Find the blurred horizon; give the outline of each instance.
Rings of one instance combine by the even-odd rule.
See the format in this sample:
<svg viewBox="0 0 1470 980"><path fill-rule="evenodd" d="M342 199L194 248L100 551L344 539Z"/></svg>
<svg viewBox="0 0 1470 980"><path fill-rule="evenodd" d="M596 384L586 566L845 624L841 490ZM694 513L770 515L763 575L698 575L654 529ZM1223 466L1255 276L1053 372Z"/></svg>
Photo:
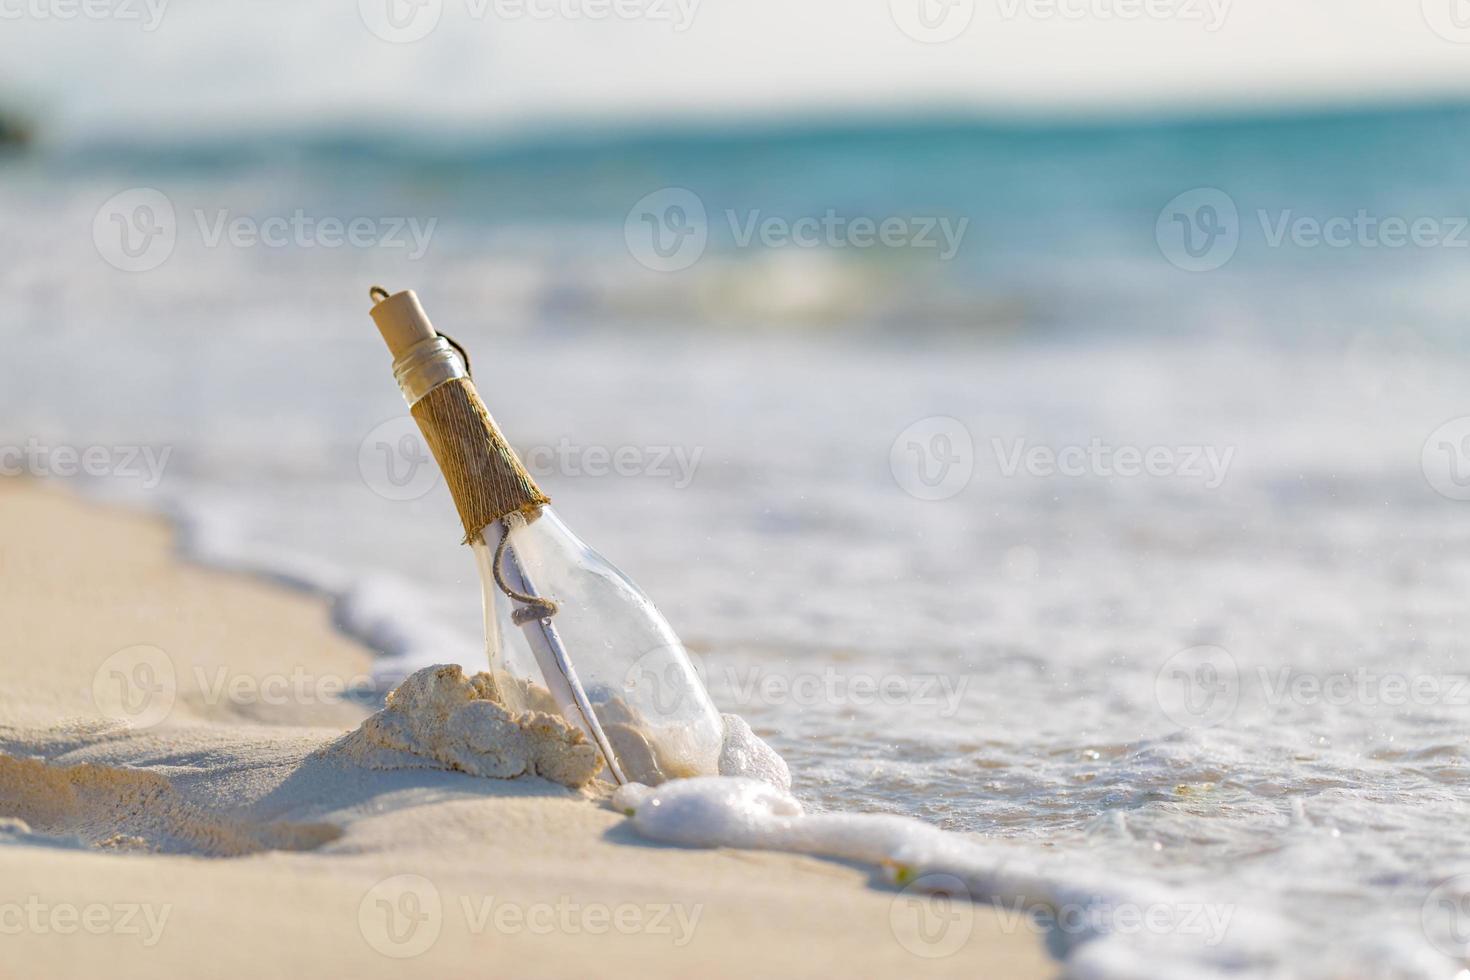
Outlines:
<svg viewBox="0 0 1470 980"><path fill-rule="evenodd" d="M259 154L277 150L389 159L517 156L552 151L655 148L668 143L702 144L778 142L792 143L871 136L938 136L967 134L1024 137L1055 135L1142 135L1162 130L1207 132L1259 127L1297 128L1303 126L1380 122L1396 118L1417 119L1470 113L1470 91L1462 95L1427 94L1332 101L1202 105L1191 108L1126 105L1107 112L1058 109L1005 111L925 105L896 109L789 110L708 117L547 123L502 129L482 127L472 123L345 119L333 124L280 123L215 131L100 131L59 141L42 117L0 97L0 118L25 128L25 152L59 160L128 162L176 152L204 164L236 155L241 166L260 164Z"/></svg>
<svg viewBox="0 0 1470 980"><path fill-rule="evenodd" d="M1257 0L942 0L808 0L798 8L762 0L731 6L704 0L622 0L637 17L595 19L570 0L360 0L356 3L253 3L247 11L217 2L174 7L169 0L100 0L95 18L64 18L40 0L7 15L0 43L0 107L29 120L42 146L197 139L306 130L474 134L542 139L585 130L598 134L697 127L747 129L823 120L883 119L919 115L1054 124L1298 114L1462 102L1470 98L1469 31L1450 0L1389 4L1368 0L1288 6Z"/></svg>

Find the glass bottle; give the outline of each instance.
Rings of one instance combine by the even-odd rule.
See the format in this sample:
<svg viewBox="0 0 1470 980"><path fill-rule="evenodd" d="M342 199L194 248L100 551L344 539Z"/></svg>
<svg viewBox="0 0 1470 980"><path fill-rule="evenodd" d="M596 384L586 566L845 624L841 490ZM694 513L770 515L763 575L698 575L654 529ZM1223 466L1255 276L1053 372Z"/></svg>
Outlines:
<svg viewBox="0 0 1470 980"><path fill-rule="evenodd" d="M656 784L670 778L717 774L723 724L675 632L637 585L571 531L530 478L479 401L459 347L435 332L411 290L392 295L375 288L373 317L394 355L394 374L445 475L464 522L481 579L488 664L502 698L515 710L558 712L599 746L614 781Z"/></svg>

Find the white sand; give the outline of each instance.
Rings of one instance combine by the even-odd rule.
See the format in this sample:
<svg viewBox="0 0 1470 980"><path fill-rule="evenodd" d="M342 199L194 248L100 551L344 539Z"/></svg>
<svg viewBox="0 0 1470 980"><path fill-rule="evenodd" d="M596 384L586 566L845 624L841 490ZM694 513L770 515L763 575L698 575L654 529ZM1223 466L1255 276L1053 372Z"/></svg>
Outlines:
<svg viewBox="0 0 1470 980"><path fill-rule="evenodd" d="M535 777L490 779L440 768L370 769L329 748L371 714L361 703L322 695L368 673L371 654L334 633L324 603L242 577L184 566L172 556L170 532L158 522L91 506L26 484L0 483L0 556L7 649L0 671L0 925L5 932L0 976L437 976L977 976L1021 978L1055 972L1035 936L1023 927L1007 936L989 909L966 911L963 942L923 946L904 925L915 897L895 892L867 868L791 855L648 845L602 800ZM132 715L133 723L106 718L99 706Z"/></svg>

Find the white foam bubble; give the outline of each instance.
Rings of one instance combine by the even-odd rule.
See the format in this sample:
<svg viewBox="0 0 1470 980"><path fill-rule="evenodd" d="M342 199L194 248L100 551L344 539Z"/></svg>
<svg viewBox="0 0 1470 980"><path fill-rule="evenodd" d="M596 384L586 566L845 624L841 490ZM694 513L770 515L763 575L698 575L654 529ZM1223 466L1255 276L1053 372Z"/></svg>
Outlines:
<svg viewBox="0 0 1470 980"><path fill-rule="evenodd" d="M748 724L738 715L724 714L724 739L719 760L719 772L721 776L747 777L762 781L785 791L791 788L790 771L784 759L762 739L754 733Z"/></svg>

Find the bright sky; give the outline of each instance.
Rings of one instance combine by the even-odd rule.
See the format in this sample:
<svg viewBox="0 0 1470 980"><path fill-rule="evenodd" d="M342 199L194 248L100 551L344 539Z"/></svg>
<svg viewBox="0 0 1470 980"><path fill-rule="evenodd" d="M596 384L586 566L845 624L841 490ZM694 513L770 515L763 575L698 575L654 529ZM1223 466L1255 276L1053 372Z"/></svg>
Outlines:
<svg viewBox="0 0 1470 980"><path fill-rule="evenodd" d="M911 106L1016 111L1341 101L1470 91L1470 0L248 0L88 0L94 15L81 13L83 0L0 0L0 92L38 101L61 138L107 129L287 124L366 115L384 119L440 115L459 122L555 125L584 117L604 123L734 111L757 114Z"/></svg>

